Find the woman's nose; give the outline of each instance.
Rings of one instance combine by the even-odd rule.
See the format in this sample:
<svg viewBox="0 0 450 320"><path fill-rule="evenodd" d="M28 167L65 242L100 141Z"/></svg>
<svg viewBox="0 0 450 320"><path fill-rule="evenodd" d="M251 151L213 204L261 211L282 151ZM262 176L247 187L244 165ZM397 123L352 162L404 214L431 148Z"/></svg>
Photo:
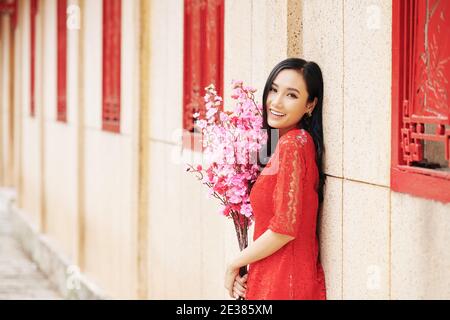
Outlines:
<svg viewBox="0 0 450 320"><path fill-rule="evenodd" d="M271 106L276 108L277 107L281 104L281 100L280 96L276 95L278 96L275 96L273 97L271 102Z"/></svg>

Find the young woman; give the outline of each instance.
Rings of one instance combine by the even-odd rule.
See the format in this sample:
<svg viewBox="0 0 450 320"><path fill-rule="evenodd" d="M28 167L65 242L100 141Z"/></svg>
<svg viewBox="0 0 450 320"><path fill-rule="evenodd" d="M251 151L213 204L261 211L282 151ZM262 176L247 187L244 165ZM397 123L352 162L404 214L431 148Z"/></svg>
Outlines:
<svg viewBox="0 0 450 320"><path fill-rule="evenodd" d="M322 121L323 83L321 70L317 64L296 58L289 58L276 65L268 77L263 94L263 127L268 130L269 139L266 146L269 162L263 160L260 154L258 161L263 170L253 186L249 196L255 219L254 242L229 263L225 275L225 287L232 298L243 297L250 300L259 299L326 299L325 276L319 258L319 246L316 227L319 205L323 200L323 188L325 177L322 166L322 156L324 151ZM239 267L249 265L249 273L243 277L239 277ZM273 136L273 132L278 133L278 141L271 141Z"/></svg>

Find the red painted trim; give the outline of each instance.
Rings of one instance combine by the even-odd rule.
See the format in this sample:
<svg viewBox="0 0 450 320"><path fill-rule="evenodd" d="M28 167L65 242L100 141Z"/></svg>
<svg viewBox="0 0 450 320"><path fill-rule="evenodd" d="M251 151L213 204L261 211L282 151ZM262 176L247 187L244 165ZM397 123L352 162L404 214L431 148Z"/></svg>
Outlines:
<svg viewBox="0 0 450 320"><path fill-rule="evenodd" d="M121 96L120 92L121 88L120 82L121 78L121 0L103 0L103 58L102 91L102 129L106 131L116 132L120 132L120 100Z"/></svg>
<svg viewBox="0 0 450 320"><path fill-rule="evenodd" d="M67 122L67 29L66 24L67 16L66 12L67 8L67 0L58 0L57 3L57 121Z"/></svg>
<svg viewBox="0 0 450 320"><path fill-rule="evenodd" d="M187 109L187 103L188 99L187 97L186 82L191 82L191 75L188 68L188 63L191 59L190 54L190 50L187 50L187 45L186 38L187 40L190 33L190 24L188 19L187 10L186 5L187 7L187 1L185 0L184 3L183 38L183 76L183 94L182 98L183 104L183 120L182 118L183 124L183 129L185 129L185 117Z"/></svg>
<svg viewBox="0 0 450 320"><path fill-rule="evenodd" d="M400 107L400 89L402 85L400 73L401 57L400 48L401 35L400 26L400 1L393 0L392 7L392 74L391 97L392 110L391 117L391 160L391 167L397 166L400 162L400 130L401 126ZM392 183L392 176L391 181Z"/></svg>
<svg viewBox="0 0 450 320"><path fill-rule="evenodd" d="M222 1L219 13L219 22L221 26L221 31L219 35L220 42L219 51L219 61L220 65L219 72L220 76L219 77L219 87L220 91L219 94L222 98L224 95L224 47L225 19L225 15L224 13L225 9L225 5L224 1Z"/></svg>
<svg viewBox="0 0 450 320"><path fill-rule="evenodd" d="M442 202L446 203L450 202L450 174L446 172L406 166L401 156L400 131L402 124L403 105L402 101L407 89L405 86L405 77L410 75L404 73L408 72L404 62L408 59L408 63L412 63L409 59L410 52L404 52L403 47L407 42L413 39L407 39L406 33L402 30L404 15L403 17L404 7L408 1L393 0L392 5L392 93L391 97L392 109L391 142L391 161L390 184L392 190L398 192L410 194L414 196Z"/></svg>
<svg viewBox="0 0 450 320"><path fill-rule="evenodd" d="M15 29L17 27L18 17L18 0L14 0L13 4L14 10L12 17L12 21L11 21L13 29Z"/></svg>
<svg viewBox="0 0 450 320"><path fill-rule="evenodd" d="M12 29L15 29L17 25L17 17L18 11L17 13L18 8L17 3L18 0L14 0L10 3L0 2L0 14L6 14L11 15L11 25Z"/></svg>

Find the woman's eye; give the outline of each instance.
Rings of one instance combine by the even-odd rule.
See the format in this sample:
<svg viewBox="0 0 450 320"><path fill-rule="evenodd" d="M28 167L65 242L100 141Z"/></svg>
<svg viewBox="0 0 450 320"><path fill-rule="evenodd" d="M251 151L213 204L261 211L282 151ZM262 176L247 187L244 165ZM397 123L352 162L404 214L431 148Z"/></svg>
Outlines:
<svg viewBox="0 0 450 320"><path fill-rule="evenodd" d="M290 96L293 98L297 98L298 97L294 94L291 93L287 95ZM272 87L269 91L272 91L276 93L277 91L277 89Z"/></svg>
<svg viewBox="0 0 450 320"><path fill-rule="evenodd" d="M277 91L277 89L273 87L268 91L272 91L276 93ZM291 93L287 95L290 96L294 98L296 98L298 97L294 94Z"/></svg>

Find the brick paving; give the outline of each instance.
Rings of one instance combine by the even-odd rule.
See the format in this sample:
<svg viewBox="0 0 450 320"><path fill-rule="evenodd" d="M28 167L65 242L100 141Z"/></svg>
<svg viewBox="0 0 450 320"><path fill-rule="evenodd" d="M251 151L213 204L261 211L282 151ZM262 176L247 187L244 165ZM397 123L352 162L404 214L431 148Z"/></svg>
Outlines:
<svg viewBox="0 0 450 320"><path fill-rule="evenodd" d="M0 204L0 300L20 299L18 300L41 299L49 300L52 299L62 299L62 297L56 290L48 279L40 272L35 263L29 259L21 247L18 241L11 235L11 226L8 217L8 213L2 204Z"/></svg>

